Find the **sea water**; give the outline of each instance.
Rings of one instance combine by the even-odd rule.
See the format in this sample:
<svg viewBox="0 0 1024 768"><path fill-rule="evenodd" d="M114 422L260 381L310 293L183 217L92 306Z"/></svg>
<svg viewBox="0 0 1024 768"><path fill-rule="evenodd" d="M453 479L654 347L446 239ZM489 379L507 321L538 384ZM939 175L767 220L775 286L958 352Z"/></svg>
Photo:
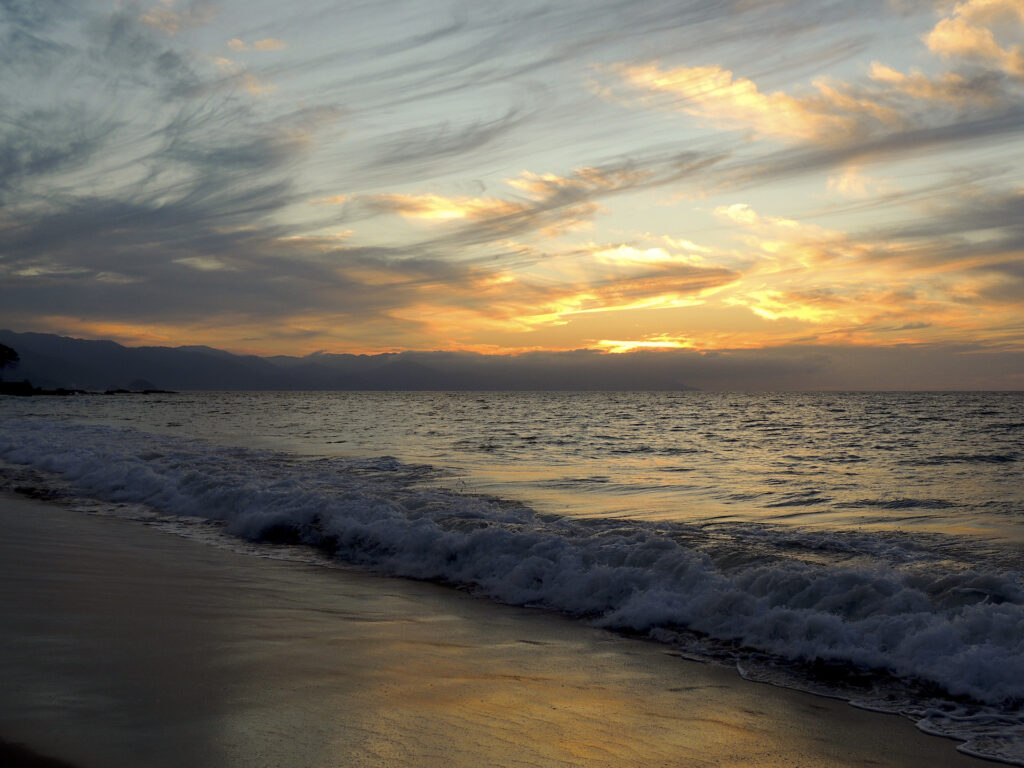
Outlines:
<svg viewBox="0 0 1024 768"><path fill-rule="evenodd" d="M560 611L586 622L664 642L687 656L735 665L746 677L844 698L859 706L904 713L926 731L961 738L964 751L1024 764L1024 398L1020 393L198 393L173 395L0 399L0 485L92 509L155 520L196 539L274 542L265 552L315 551L339 564L450 584L500 602Z"/></svg>

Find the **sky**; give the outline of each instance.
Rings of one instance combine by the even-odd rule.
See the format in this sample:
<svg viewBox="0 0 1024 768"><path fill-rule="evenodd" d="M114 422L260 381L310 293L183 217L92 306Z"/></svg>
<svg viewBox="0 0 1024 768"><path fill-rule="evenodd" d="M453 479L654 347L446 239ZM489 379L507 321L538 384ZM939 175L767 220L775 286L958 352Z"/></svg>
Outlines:
<svg viewBox="0 0 1024 768"><path fill-rule="evenodd" d="M256 0L0 0L0 326L142 345L200 344L256 354L457 350L502 354L560 350L722 352L849 349L890 362L896 349L940 363L946 356L1024 359L1024 0L797 0L305 1L286 4ZM1024 370L1003 366L1000 382L1024 388Z"/></svg>

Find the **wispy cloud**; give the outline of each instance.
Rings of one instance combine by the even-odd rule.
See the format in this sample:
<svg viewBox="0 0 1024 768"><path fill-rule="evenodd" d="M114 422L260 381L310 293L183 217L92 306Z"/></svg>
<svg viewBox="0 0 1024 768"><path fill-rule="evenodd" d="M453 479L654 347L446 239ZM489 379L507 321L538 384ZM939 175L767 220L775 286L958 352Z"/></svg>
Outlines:
<svg viewBox="0 0 1024 768"><path fill-rule="evenodd" d="M460 159L464 162L478 160L480 151L489 147L521 126L529 117L517 107L507 111L503 116L490 120L477 120L461 125L454 125L448 121L390 133L378 141L375 156L367 163L366 167L400 168L407 179L430 174L443 164L446 170L450 170L452 162Z"/></svg>
<svg viewBox="0 0 1024 768"><path fill-rule="evenodd" d="M1007 0L967 0L954 4L715 0L568 0L557 4L401 3L273 5L235 2L42 0L5 5L0 32L0 203L0 323L123 337L180 336L234 348L291 349L478 349L709 350L773 345L1022 344L1020 145L1024 138L1024 79L1021 74L1021 4Z"/></svg>
<svg viewBox="0 0 1024 768"><path fill-rule="evenodd" d="M29 181L36 182L51 175L81 167L93 159L109 140L117 124L104 120L83 104L70 103L48 109L36 109L7 115L7 125L0 129L0 202L18 203L17 195Z"/></svg>
<svg viewBox="0 0 1024 768"><path fill-rule="evenodd" d="M659 158L642 163L625 162L599 167L580 167L565 175L524 171L520 175L503 180L505 185L518 193L507 198L395 193L361 197L355 200L355 206L375 213L392 212L429 221L452 222L460 226L420 242L420 246L434 248L458 245L466 246L503 241L509 238L538 234L546 238L554 238L588 226L602 210L601 200L612 196L665 184L703 171L719 161L719 157L684 154L667 159Z"/></svg>
<svg viewBox="0 0 1024 768"><path fill-rule="evenodd" d="M465 222L464 226L450 235L440 237L440 241L484 242L537 231L547 237L554 237L588 224L601 209L595 198L632 188L649 180L650 172L621 166L601 169L587 167L575 169L570 175L542 174L526 171L504 182L520 194L512 199L463 196L446 197L434 194L385 194L363 198L362 204L375 211L390 211L409 217L432 221Z"/></svg>

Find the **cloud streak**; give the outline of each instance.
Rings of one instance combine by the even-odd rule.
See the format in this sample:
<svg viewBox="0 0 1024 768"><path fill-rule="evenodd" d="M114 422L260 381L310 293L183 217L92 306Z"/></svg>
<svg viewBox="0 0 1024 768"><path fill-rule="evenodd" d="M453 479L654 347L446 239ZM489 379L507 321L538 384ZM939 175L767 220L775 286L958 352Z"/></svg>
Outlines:
<svg viewBox="0 0 1024 768"><path fill-rule="evenodd" d="M969 0L940 8L889 3L618 0L498 7L444 2L304 6L287 12L270 2L66 2L5 3L0 32L0 217L0 324L143 339L161 335L259 351L461 349L496 351L759 348L769 346L1020 345L1021 163L1024 122L1018 2ZM862 23L870 14L885 16L881 28Z"/></svg>

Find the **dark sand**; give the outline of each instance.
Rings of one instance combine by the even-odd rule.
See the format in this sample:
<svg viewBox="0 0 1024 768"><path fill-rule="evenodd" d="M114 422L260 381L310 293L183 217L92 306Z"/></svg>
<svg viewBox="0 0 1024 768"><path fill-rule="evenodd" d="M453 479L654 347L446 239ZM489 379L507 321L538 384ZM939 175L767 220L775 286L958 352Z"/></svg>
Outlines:
<svg viewBox="0 0 1024 768"><path fill-rule="evenodd" d="M85 768L132 766L467 766L923 766L980 766L989 764L957 753L953 742L926 736L901 718L864 712L834 701L743 681L731 670L681 660L657 645L622 638L555 616L495 605L441 587L253 557L193 542L134 523L104 518L20 498L0 497L0 738Z"/></svg>

